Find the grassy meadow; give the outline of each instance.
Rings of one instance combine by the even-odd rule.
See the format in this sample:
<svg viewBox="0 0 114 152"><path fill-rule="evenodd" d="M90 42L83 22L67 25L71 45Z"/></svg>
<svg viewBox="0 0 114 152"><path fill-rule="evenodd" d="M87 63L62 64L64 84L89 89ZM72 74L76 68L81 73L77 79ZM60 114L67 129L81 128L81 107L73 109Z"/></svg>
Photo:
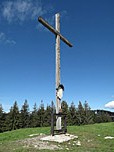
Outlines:
<svg viewBox="0 0 114 152"><path fill-rule="evenodd" d="M62 148L53 151L62 152L66 151L77 152L114 152L114 139L104 139L104 137L109 136L110 136L114 137L114 123L110 122L112 123L103 123L90 125L78 126L71 126L67 127L68 129L68 133L78 136L78 139L75 139L81 142L81 145L79 146L78 147L75 143L74 145L74 140L69 141L61 144L55 143L53 141L53 144L57 145ZM24 145L17 141L25 140L23 139L32 138L28 136L32 134L38 134L40 135L42 133L48 135L50 134L50 127L45 127L41 128L33 128L21 129L13 131L3 132L5 133L0 133L0 152L49 152L54 150L40 150L36 148L32 147L24 147Z"/></svg>

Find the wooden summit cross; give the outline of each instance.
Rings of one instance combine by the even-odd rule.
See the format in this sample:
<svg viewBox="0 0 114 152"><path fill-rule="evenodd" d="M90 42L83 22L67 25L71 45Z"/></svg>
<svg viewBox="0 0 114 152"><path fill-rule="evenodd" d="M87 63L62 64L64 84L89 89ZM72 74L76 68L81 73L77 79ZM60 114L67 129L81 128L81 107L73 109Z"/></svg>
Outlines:
<svg viewBox="0 0 114 152"><path fill-rule="evenodd" d="M70 47L72 47L72 44L65 38L60 34L60 14L58 13L56 14L55 15L55 29L50 25L41 17L38 18L38 21L41 23L53 33L55 34L56 38L56 48L55 46L56 50L56 114L60 114L59 113L61 110L61 102L59 98L57 96L57 88L59 87L60 83L60 39L64 42ZM56 120L57 118L56 123L56 128L57 130L61 130L61 117L57 117Z"/></svg>

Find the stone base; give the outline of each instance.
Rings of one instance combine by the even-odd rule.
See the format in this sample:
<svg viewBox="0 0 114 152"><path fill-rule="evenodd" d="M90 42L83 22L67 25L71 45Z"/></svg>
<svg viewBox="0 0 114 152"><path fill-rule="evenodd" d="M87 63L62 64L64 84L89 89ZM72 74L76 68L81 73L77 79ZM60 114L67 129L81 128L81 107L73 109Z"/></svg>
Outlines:
<svg viewBox="0 0 114 152"><path fill-rule="evenodd" d="M59 134L61 135L56 135L52 136L52 135L41 138L40 140L45 141L52 141L56 142L61 143L68 141L72 139L77 139L78 137L78 136L67 134Z"/></svg>

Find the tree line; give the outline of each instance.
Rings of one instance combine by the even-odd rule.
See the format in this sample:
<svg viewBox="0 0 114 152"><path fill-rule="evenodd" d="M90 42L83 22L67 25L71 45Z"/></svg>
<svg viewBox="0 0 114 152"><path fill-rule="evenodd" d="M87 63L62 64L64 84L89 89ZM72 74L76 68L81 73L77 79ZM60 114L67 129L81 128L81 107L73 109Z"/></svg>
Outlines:
<svg viewBox="0 0 114 152"><path fill-rule="evenodd" d="M54 112L55 112L55 106L52 101L51 105L47 105L45 108L43 101L41 101L41 103L37 108L37 104L35 103L31 112L29 109L29 105L27 101L26 99L20 110L19 109L17 102L16 100L8 113L5 113L2 107L2 105L0 105L0 133L2 132L14 130L22 128L43 127L51 126L51 113ZM66 114L67 121L67 125L81 125L105 122L109 122L112 121L111 118L108 113L100 112L96 114L95 111L92 111L87 101L85 101L83 105L81 101L79 101L77 108L74 103L73 101L70 106L68 105L66 101L62 101L61 105L63 114Z"/></svg>

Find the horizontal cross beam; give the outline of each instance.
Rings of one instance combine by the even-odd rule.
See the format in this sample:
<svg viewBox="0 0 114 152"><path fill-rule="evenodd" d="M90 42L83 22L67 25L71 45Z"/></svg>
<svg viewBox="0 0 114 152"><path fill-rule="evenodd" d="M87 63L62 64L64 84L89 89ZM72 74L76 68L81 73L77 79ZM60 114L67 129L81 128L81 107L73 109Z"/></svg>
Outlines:
<svg viewBox="0 0 114 152"><path fill-rule="evenodd" d="M38 21L41 23L53 33L56 35L59 35L61 40L65 42L69 47L70 47L74 46L64 37L55 29L50 25L49 24L49 23L45 21L41 16L40 18L39 16Z"/></svg>

